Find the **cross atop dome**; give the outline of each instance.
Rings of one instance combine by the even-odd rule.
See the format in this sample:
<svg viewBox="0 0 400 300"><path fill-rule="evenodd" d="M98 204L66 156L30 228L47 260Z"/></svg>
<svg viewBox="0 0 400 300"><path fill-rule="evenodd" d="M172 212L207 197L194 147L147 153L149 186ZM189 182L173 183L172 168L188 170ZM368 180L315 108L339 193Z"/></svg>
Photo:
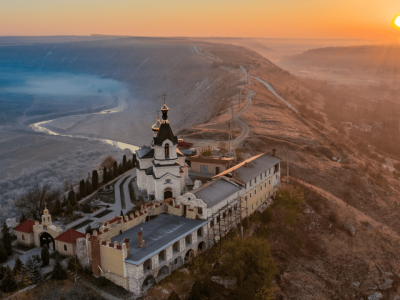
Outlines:
<svg viewBox="0 0 400 300"><path fill-rule="evenodd" d="M165 103L165 99L167 95L164 91L164 93L162 95L164 99L164 104L162 108L161 107L162 115L162 119L163 119L162 123L168 123L168 113L169 109Z"/></svg>
<svg viewBox="0 0 400 300"><path fill-rule="evenodd" d="M47 208L47 202L44 203L45 207L44 212L45 215L49 214L49 212Z"/></svg>

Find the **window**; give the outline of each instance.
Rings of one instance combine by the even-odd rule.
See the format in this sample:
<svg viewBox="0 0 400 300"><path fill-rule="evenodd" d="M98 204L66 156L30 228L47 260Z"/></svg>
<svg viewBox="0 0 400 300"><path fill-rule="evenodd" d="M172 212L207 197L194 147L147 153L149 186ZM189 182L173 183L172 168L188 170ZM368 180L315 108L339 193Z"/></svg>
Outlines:
<svg viewBox="0 0 400 300"><path fill-rule="evenodd" d="M251 199L252 195L252 193L251 191L249 196L250 196Z"/></svg>
<svg viewBox="0 0 400 300"><path fill-rule="evenodd" d="M254 205L252 205L252 209L254 209Z"/></svg>
<svg viewBox="0 0 400 300"><path fill-rule="evenodd" d="M23 234L22 236L22 240L25 240L25 238Z"/></svg>
<svg viewBox="0 0 400 300"><path fill-rule="evenodd" d="M265 171L265 178L267 175L267 171Z"/></svg>
<svg viewBox="0 0 400 300"><path fill-rule="evenodd" d="M260 185L260 189L262 192L263 189L263 185Z"/></svg>
<svg viewBox="0 0 400 300"><path fill-rule="evenodd" d="M265 182L265 187L267 187L267 182Z"/></svg>
<svg viewBox="0 0 400 300"><path fill-rule="evenodd" d="M269 184L271 184L271 180L269 180Z"/></svg>
<svg viewBox="0 0 400 300"><path fill-rule="evenodd" d="M247 195L245 195L244 200L247 201ZM250 197L251 197L251 196L250 195Z"/></svg>
<svg viewBox="0 0 400 300"><path fill-rule="evenodd" d="M165 144L165 158L169 158L169 144L167 144L169 143Z"/></svg>
<svg viewBox="0 0 400 300"><path fill-rule="evenodd" d="M260 181L262 178L262 174L260 174Z"/></svg>
<svg viewBox="0 0 400 300"><path fill-rule="evenodd" d="M217 216L217 223L220 223L220 216Z"/></svg>
<svg viewBox="0 0 400 300"><path fill-rule="evenodd" d="M210 225L211 228L214 227L214 220L211 220Z"/></svg>
<svg viewBox="0 0 400 300"><path fill-rule="evenodd" d="M250 182L250 187L252 184L252 180L250 180L249 184Z"/></svg>
<svg viewBox="0 0 400 300"><path fill-rule="evenodd" d="M257 178L254 178L254 183L256 183L257 182Z"/></svg>
<svg viewBox="0 0 400 300"><path fill-rule="evenodd" d="M67 251L67 245L64 245L64 251Z"/></svg>
<svg viewBox="0 0 400 300"><path fill-rule="evenodd" d="M202 207L198 207L198 214L201 215L203 214L202 209Z"/></svg>
<svg viewBox="0 0 400 300"><path fill-rule="evenodd" d="M199 228L197 231L197 235L198 237L202 237L202 228Z"/></svg>
<svg viewBox="0 0 400 300"><path fill-rule="evenodd" d="M257 193L257 187L254 191L254 195L258 194Z"/></svg>

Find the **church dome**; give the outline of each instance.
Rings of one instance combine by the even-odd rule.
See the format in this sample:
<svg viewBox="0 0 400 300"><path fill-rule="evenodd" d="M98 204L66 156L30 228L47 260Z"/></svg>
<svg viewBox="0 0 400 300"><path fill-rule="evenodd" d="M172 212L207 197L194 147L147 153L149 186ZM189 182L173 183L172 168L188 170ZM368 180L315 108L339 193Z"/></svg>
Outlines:
<svg viewBox="0 0 400 300"><path fill-rule="evenodd" d="M152 128L153 132L158 132L159 129L161 124L160 119L158 119L156 123L153 125L152 124Z"/></svg>

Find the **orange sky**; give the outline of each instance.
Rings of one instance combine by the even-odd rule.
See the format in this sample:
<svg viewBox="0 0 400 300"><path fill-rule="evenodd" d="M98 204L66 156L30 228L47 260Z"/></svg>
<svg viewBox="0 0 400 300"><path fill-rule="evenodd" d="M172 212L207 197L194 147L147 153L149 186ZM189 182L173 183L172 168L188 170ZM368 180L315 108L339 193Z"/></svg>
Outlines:
<svg viewBox="0 0 400 300"><path fill-rule="evenodd" d="M200 1L190 0L78 0L59 1L51 0L1 0L0 5L0 35L89 35L94 33L116 35L151 36L227 36L289 38L351 38L374 39L386 41L399 41L400 32L389 25L395 14L400 13L400 0L245 0L204 0Z"/></svg>

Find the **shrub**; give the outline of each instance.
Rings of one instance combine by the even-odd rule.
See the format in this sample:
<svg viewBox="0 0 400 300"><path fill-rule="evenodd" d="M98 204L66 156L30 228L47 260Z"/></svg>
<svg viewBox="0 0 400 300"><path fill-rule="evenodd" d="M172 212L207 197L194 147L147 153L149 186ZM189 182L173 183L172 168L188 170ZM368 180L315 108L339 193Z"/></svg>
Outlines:
<svg viewBox="0 0 400 300"><path fill-rule="evenodd" d="M17 283L15 277L12 273L11 271L7 271L2 282L0 287L1 291L7 293L15 291L17 288Z"/></svg>
<svg viewBox="0 0 400 300"><path fill-rule="evenodd" d="M5 246L0 245L0 263L2 263L6 261L8 256L7 253L7 252L4 247Z"/></svg>
<svg viewBox="0 0 400 300"><path fill-rule="evenodd" d="M200 152L201 156L212 156L213 152L213 148L210 146L206 147L201 147Z"/></svg>
<svg viewBox="0 0 400 300"><path fill-rule="evenodd" d="M46 266L49 265L50 257L49 250L47 246L48 245L44 245L41 250L41 254L42 266Z"/></svg>
<svg viewBox="0 0 400 300"><path fill-rule="evenodd" d="M89 204L88 203L84 203L86 204L83 204L82 211L85 213L91 213L91 208Z"/></svg>
<svg viewBox="0 0 400 300"><path fill-rule="evenodd" d="M3 243L5 250L6 248L7 254L8 255L12 255L12 242L10 233L8 228L5 222L4 223L2 228L3 236Z"/></svg>
<svg viewBox="0 0 400 300"><path fill-rule="evenodd" d="M67 275L68 276L66 271L61 264L60 259L61 258L57 257L56 262L54 266L54 270L53 273L52 278L56 280L63 280L67 279Z"/></svg>

